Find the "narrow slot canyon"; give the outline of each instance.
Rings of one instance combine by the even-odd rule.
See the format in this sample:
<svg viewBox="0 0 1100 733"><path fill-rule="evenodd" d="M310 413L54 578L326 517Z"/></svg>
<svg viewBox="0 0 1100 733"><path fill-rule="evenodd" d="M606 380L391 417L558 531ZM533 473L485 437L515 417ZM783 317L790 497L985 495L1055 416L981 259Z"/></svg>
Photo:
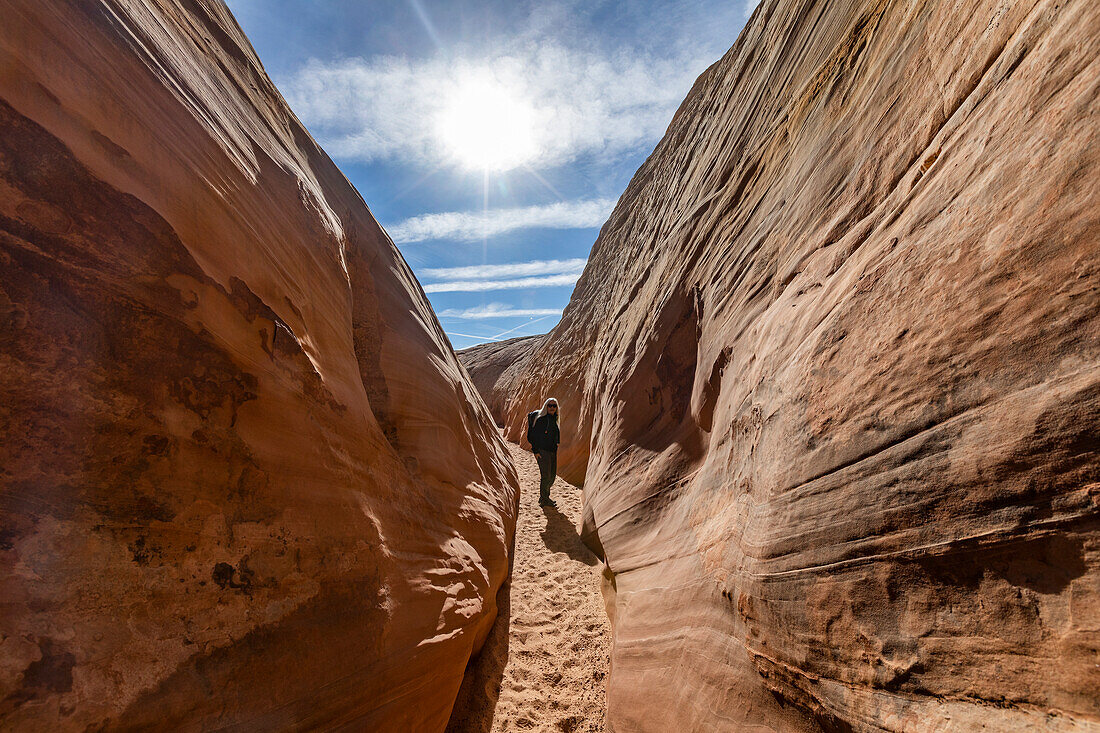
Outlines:
<svg viewBox="0 0 1100 733"><path fill-rule="evenodd" d="M526 26L494 47L489 3L257 3L239 0L0 0L0 731L195 731L939 733L1100 731L1100 4L1094 0L762 0L724 9L715 3L506 5ZM558 472L545 507L527 429L538 407ZM258 54L251 29L301 63ZM327 61L292 30L331 40ZM636 57L614 46L633 22ZM585 21L600 31L561 45Z"/></svg>
<svg viewBox="0 0 1100 733"><path fill-rule="evenodd" d="M610 652L610 628L600 589L600 562L576 534L581 518L581 490L559 478L554 483L550 492L558 507L539 507L539 470L532 452L512 442L507 445L520 477L520 498L511 579L505 593L509 599L480 655L473 662L456 703L449 730L473 732L531 730L559 731L565 733L593 733L604 731L605 703L604 692Z"/></svg>

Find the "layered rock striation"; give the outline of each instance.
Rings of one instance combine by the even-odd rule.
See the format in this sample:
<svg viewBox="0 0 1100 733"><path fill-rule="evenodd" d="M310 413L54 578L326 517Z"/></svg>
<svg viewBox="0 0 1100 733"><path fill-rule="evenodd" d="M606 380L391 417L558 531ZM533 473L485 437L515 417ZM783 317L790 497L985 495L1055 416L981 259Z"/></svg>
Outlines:
<svg viewBox="0 0 1100 733"><path fill-rule="evenodd" d="M489 634L513 542L518 484L507 452L412 274L361 198L290 112L221 0L73 3L14 0L5 4L0 33L0 541L0 726L8 731L173 728L443 730L469 658Z"/></svg>
<svg viewBox="0 0 1100 733"><path fill-rule="evenodd" d="M548 392L563 400L563 475L585 486L584 535L606 561L615 642L608 691L609 725L616 730L1095 730L1100 724L1100 87L1100 4L1086 0L944 2L764 0L729 53L701 76L601 232L561 322L496 389L506 402L509 436L521 434L524 410Z"/></svg>

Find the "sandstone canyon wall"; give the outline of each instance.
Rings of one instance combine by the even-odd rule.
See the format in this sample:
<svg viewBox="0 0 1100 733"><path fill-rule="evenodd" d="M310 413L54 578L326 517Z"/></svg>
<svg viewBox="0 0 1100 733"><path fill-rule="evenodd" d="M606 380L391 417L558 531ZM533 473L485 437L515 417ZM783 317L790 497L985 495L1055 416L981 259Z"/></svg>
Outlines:
<svg viewBox="0 0 1100 733"><path fill-rule="evenodd" d="M358 194L290 112L221 0L47 2L9 0L0 25L0 576L0 727L6 730L346 728L380 730L443 730L468 661L492 626L514 532L518 483L490 416L460 367L417 282Z"/></svg>
<svg viewBox="0 0 1100 733"><path fill-rule="evenodd" d="M702 75L604 227L560 324L495 388L507 405L508 435L517 439L528 407L550 392L564 403L562 473L585 486L585 540L605 557L614 642L608 694L609 724L614 730L1096 730L1100 725L1100 4L1089 0L954 3L916 0L764 0L729 53Z"/></svg>
<svg viewBox="0 0 1100 733"><path fill-rule="evenodd" d="M457 353L459 360L467 370L476 389L485 398L487 407L499 425L504 425L507 408L507 388L497 389L498 382L504 385L512 384L518 377L516 371L524 361L526 356L537 347L543 336L538 335L513 338L498 342L492 342L465 349Z"/></svg>

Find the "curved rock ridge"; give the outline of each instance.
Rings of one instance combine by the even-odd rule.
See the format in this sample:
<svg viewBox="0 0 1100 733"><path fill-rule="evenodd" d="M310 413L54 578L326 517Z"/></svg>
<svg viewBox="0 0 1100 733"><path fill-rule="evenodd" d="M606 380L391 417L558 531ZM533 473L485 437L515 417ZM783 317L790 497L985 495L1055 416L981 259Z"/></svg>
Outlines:
<svg viewBox="0 0 1100 733"><path fill-rule="evenodd" d="M506 385L513 383L518 377L516 370L522 368L519 364L535 349L544 337L543 335L534 335L481 344L455 353L462 365L466 368L475 387L485 399L486 404L498 425L503 427L508 408L507 399L508 395L505 389L496 389L497 382Z"/></svg>
<svg viewBox="0 0 1100 733"><path fill-rule="evenodd" d="M1100 120L1100 4L1086 0L942 2L764 0L729 53L701 76L601 232L560 324L495 388L507 402L508 436L520 435L527 406L549 392L563 400L562 474L585 485L585 537L609 565L608 603L614 627L607 721L614 730L1096 730L1100 725Z"/></svg>
<svg viewBox="0 0 1100 733"><path fill-rule="evenodd" d="M185 728L443 730L469 659L482 644L496 616L496 595L507 574L518 500L516 472L487 410L460 366L412 273L360 197L289 110L221 0L52 2L15 0L5 3L0 31L0 638L0 727L6 730Z"/></svg>

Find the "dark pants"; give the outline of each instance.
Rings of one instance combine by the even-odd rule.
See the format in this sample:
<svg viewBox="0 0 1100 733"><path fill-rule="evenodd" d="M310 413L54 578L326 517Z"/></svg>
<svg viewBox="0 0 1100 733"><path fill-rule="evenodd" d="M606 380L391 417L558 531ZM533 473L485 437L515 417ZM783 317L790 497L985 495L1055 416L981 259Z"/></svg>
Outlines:
<svg viewBox="0 0 1100 733"><path fill-rule="evenodd" d="M554 481L556 474L556 451L550 451L539 449L536 453L536 457L540 470L541 477L540 490L540 502L544 502L550 500L550 488Z"/></svg>

